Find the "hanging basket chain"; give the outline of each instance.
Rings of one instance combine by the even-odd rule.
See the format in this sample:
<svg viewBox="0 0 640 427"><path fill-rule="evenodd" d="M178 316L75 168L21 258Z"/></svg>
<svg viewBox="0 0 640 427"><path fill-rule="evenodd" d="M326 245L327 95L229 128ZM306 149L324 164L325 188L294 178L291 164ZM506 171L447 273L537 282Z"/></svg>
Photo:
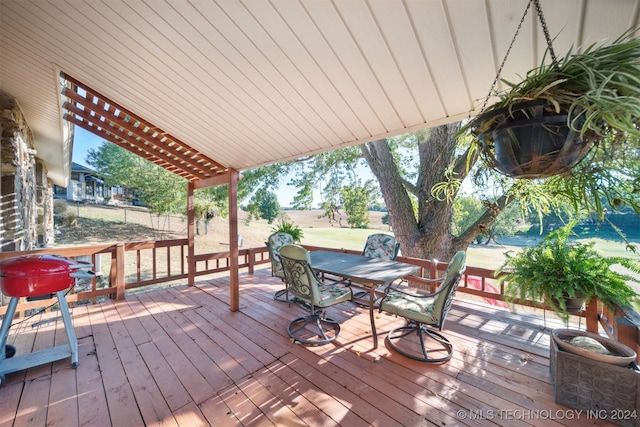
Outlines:
<svg viewBox="0 0 640 427"><path fill-rule="evenodd" d="M552 62L554 69L558 70L559 66L555 52L553 48L552 42L544 16L542 10L539 0L533 0L535 4L538 16L545 38L550 56L551 56Z"/></svg>
<svg viewBox="0 0 640 427"><path fill-rule="evenodd" d="M514 35L503 59L501 64L498 69L497 73L482 106L480 113L481 114L483 113L494 90L499 80L500 76L505 64L507 59L514 44L525 19L530 8L531 4L534 0L530 0L518 25Z"/></svg>
<svg viewBox="0 0 640 427"><path fill-rule="evenodd" d="M491 96L494 91L506 62L527 15L532 3L534 3L540 23L542 27L543 31L550 55L552 59L553 67L557 69L559 68L558 62L552 45L552 42L539 0L530 0L518 25L514 35L504 57L493 82L485 99L479 114L483 113Z"/></svg>

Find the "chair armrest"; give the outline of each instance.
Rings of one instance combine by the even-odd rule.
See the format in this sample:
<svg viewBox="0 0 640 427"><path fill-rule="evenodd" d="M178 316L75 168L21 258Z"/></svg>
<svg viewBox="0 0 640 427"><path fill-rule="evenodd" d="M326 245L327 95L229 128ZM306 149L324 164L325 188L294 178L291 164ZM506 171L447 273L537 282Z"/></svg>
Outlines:
<svg viewBox="0 0 640 427"><path fill-rule="evenodd" d="M336 282L331 282L331 284L342 284L347 282L351 282L347 279L343 278L342 280L334 281ZM321 283L325 283L325 281L324 280L320 280ZM348 286L347 284L346 286Z"/></svg>
<svg viewBox="0 0 640 427"><path fill-rule="evenodd" d="M324 284L329 284L324 276L324 274L317 271L316 270L312 270L315 277L318 282ZM330 284L344 284L342 283L350 282L349 279L344 278L340 278L342 279L333 281L335 280L330 279Z"/></svg>
<svg viewBox="0 0 640 427"><path fill-rule="evenodd" d="M420 293L418 288L406 288L412 290L412 292L405 290L397 288L391 288L389 287L385 289L384 295L380 298L379 303L379 311L382 312L383 311L382 307L384 300L394 295L404 295L409 296L414 299L416 298L421 299L434 299L441 291L441 289L433 293Z"/></svg>
<svg viewBox="0 0 640 427"><path fill-rule="evenodd" d="M419 289L415 288L407 288L413 290L410 291L398 288L388 288L385 292L385 296L393 294L400 294L414 297L423 298L431 298L439 292L431 293L423 293L419 292Z"/></svg>
<svg viewBox="0 0 640 427"><path fill-rule="evenodd" d="M390 286L384 290L385 295L384 298L390 294L395 293L406 295L419 298L432 298L436 296L441 293L443 289L441 287L436 291L432 293L426 293L418 292L421 290L417 288L412 288L406 287L407 290L396 287L394 288ZM410 289L413 291L408 291Z"/></svg>
<svg viewBox="0 0 640 427"><path fill-rule="evenodd" d="M384 290L385 294L389 291L393 290L397 290L402 291L399 287L403 283L407 281L408 280L403 279L398 282L393 282L387 285ZM420 278L420 281L423 282L432 283L436 283L443 282L444 277L440 278L430 279L424 278ZM434 295L438 292L436 292L430 295ZM411 289L417 289L415 288L408 288Z"/></svg>
<svg viewBox="0 0 640 427"><path fill-rule="evenodd" d="M439 277L441 278L432 278L434 279L428 278L421 278L422 281L430 282L435 283L435 282L439 282L443 281L444 277Z"/></svg>

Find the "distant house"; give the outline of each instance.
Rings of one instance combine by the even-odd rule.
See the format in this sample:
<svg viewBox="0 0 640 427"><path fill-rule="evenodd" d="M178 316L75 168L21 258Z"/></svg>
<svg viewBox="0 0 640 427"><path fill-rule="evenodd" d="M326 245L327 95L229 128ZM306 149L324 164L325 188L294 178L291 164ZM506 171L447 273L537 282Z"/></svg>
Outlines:
<svg viewBox="0 0 640 427"><path fill-rule="evenodd" d="M62 198L71 201L93 203L105 203L105 199L109 201L112 197L112 188L104 186L104 181L98 177L97 172L78 163L72 162L72 166L69 186L65 188L54 184L53 186L54 198Z"/></svg>

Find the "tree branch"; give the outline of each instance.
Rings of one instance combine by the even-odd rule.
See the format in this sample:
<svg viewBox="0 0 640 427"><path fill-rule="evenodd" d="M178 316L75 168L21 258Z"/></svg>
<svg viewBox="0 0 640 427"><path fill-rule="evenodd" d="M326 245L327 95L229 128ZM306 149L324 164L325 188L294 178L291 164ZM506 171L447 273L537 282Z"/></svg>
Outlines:
<svg viewBox="0 0 640 427"><path fill-rule="evenodd" d="M504 195L492 203L485 203L486 211L470 226L458 237L460 243L466 247L468 245L480 234L487 234L486 230L495 220L498 215L514 200L514 197L510 195Z"/></svg>

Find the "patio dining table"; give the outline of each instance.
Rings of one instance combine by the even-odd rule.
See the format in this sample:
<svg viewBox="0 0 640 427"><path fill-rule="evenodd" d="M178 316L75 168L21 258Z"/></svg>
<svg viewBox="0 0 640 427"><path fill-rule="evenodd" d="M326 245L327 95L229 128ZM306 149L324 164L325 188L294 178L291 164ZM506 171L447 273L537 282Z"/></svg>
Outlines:
<svg viewBox="0 0 640 427"><path fill-rule="evenodd" d="M366 287L369 293L368 305L373 338L374 349L378 347L377 333L374 320L375 296L377 287L390 284L397 280L415 273L420 267L415 265L397 261L390 261L353 254L331 251L319 250L310 252L312 268L319 272L333 275L350 280Z"/></svg>

